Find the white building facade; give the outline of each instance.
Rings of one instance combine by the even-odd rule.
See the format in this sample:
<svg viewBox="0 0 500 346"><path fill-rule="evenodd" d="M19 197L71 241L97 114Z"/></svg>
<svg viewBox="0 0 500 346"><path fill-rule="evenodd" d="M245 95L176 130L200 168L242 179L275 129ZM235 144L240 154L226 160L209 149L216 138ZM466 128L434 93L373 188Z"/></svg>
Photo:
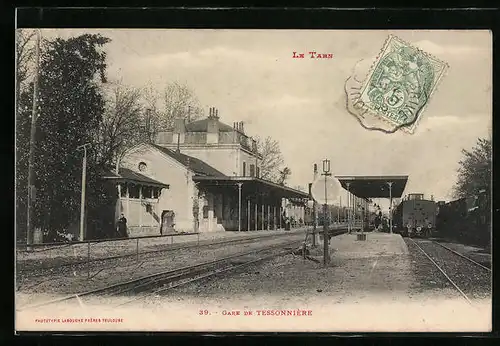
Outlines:
<svg viewBox="0 0 500 346"><path fill-rule="evenodd" d="M303 199L309 196L303 192L260 179L260 166L262 159L257 150L257 145L253 139L244 134L243 123L234 123L232 127L220 122L215 109L211 109L209 118L190 123L177 119L173 130L159 133L155 144L141 144L128 151L121 162L121 166L167 186L157 196L157 202L154 206L157 218L145 218L143 208L149 208L142 203L131 209L130 205L121 208L129 222L130 236L141 235L168 234L174 232L202 232L260 230L276 229L284 226L284 214L290 215L290 211L285 213L285 207L293 208L293 215L303 218L303 204L283 204L284 198ZM148 227L143 226L144 221L148 221Z"/></svg>

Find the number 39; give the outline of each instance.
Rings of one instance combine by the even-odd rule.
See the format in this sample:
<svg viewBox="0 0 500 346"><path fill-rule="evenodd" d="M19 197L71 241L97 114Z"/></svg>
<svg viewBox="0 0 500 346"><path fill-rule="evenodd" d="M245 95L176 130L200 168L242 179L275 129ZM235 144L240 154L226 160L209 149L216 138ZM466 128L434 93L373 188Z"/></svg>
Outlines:
<svg viewBox="0 0 500 346"><path fill-rule="evenodd" d="M208 310L199 310L199 315L208 315L209 314Z"/></svg>

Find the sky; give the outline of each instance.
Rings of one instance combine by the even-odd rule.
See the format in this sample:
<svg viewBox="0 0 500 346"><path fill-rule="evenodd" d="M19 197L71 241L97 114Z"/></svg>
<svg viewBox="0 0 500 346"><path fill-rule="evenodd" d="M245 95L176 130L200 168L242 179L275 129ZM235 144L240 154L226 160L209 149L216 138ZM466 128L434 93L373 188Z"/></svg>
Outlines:
<svg viewBox="0 0 500 346"><path fill-rule="evenodd" d="M105 47L108 58L108 77L122 79L123 83L135 87L143 87L150 83L160 92L170 82L176 81L187 84L193 89L207 112L209 107L218 107L221 121L230 124L237 121L245 121L245 131L249 136L271 137L279 142L285 162L292 172L288 185L305 187L313 178L313 164L329 158L333 175L409 175L405 193L423 193L427 196L433 195L436 200L450 200L462 149L471 149L478 138L489 136L492 120L492 37L489 31L412 31L278 30L158 30L148 29L90 30L43 30L45 37L67 37L85 33L99 33L113 40ZM358 60L375 57L379 53L389 33L395 35L447 63L449 68L428 103L414 134L399 132L391 134L365 130L345 108L344 83ZM309 51L334 55L331 59L309 59ZM293 52L306 53L306 59L292 59Z"/></svg>

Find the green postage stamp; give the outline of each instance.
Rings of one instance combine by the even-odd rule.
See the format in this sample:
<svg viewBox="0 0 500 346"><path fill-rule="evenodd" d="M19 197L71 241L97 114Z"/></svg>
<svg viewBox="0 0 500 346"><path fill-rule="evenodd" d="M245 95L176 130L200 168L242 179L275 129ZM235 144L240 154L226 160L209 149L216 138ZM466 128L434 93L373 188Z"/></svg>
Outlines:
<svg viewBox="0 0 500 346"><path fill-rule="evenodd" d="M392 124L408 132L412 133L426 105L447 68L447 64L416 48L394 36L390 35L376 60L365 81L361 92L360 101L370 110Z"/></svg>

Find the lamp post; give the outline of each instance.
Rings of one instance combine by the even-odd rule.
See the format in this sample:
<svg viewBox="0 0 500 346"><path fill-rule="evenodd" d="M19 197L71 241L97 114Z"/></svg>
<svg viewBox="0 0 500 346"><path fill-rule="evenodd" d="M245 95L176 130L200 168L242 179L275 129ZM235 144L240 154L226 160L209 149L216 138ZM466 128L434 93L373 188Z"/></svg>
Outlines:
<svg viewBox="0 0 500 346"><path fill-rule="evenodd" d="M327 205L328 201L327 200L327 176L331 176L330 169L330 160L326 159L324 160L323 161L323 172L321 175L325 177L325 201L323 211L324 211L323 224L323 229L324 251L324 266L326 266L329 262L329 253L328 234Z"/></svg>
<svg viewBox="0 0 500 346"><path fill-rule="evenodd" d="M364 226L364 213L363 200L361 200L360 205L359 205L361 217L360 216L361 222L361 234L365 233L364 232L363 230Z"/></svg>
<svg viewBox="0 0 500 346"><path fill-rule="evenodd" d="M91 143L87 143L78 147L77 146L77 150L83 148L84 152L84 154L82 164L82 176L81 199L81 205L80 226L80 241L83 241L85 238L85 204L86 182L86 170L87 152L87 148L90 144Z"/></svg>
<svg viewBox="0 0 500 346"><path fill-rule="evenodd" d="M347 207L347 224L348 232L350 235L351 231L351 217L350 206L351 202L350 187L350 182L346 183L347 189L347 196L348 200Z"/></svg>
<svg viewBox="0 0 500 346"><path fill-rule="evenodd" d="M313 225L313 229L312 246L315 247L316 245L316 239L317 219L317 209L316 202L313 197L313 220L314 218ZM317 168L317 164L314 164L313 169L314 167L313 181L315 181L317 177L318 170Z"/></svg>
<svg viewBox="0 0 500 346"><path fill-rule="evenodd" d="M392 226L392 206L392 188L393 182L388 182L389 190L389 197L390 201L389 210L389 223L390 233L392 234L393 231Z"/></svg>
<svg viewBox="0 0 500 346"><path fill-rule="evenodd" d="M241 193L242 187L242 183L238 183L238 219L238 231L241 232L241 205L242 201L241 200L242 198Z"/></svg>

